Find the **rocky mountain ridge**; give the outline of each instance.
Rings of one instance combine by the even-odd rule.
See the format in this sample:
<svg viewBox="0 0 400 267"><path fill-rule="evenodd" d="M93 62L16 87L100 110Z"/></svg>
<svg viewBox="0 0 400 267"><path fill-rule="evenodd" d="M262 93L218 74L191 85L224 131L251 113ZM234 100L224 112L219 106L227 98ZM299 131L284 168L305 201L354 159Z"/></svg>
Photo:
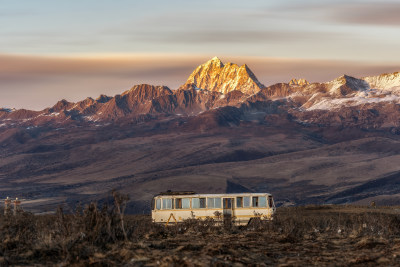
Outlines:
<svg viewBox="0 0 400 267"><path fill-rule="evenodd" d="M303 86L311 84L305 79L302 78L298 79L294 78L290 80L289 85L294 86Z"/></svg>
<svg viewBox="0 0 400 267"><path fill-rule="evenodd" d="M223 64L219 59L215 57L195 69L185 84L178 89L172 90L165 86L156 86L143 84L135 86L119 95L113 97L102 95L96 99L88 98L76 103L61 100L52 107L40 111L0 109L0 128L27 127L46 125L83 124L98 125L127 120L139 123L145 120L159 116L198 116L205 112L209 112L229 106L241 110L240 116L245 117L244 113L253 112L260 112L265 115L277 113L290 114L292 119L304 124L335 125L349 125L377 129L385 128L397 132L398 124L400 96L400 76L398 72L362 78L360 79L345 75L331 81L323 83L310 83L304 79L293 79L288 83L280 83L266 87L259 82L252 71L246 65L240 66L231 63ZM368 110L367 115L361 115L363 110Z"/></svg>
<svg viewBox="0 0 400 267"><path fill-rule="evenodd" d="M189 77L185 84L180 88L185 89L193 85L197 88L205 89L211 91L216 91L225 94L235 90L238 90L246 94L254 94L260 91L265 86L260 83L254 74L246 64L239 67L239 66L233 63L229 63L223 64L218 57L214 57L214 58L196 68Z"/></svg>
<svg viewBox="0 0 400 267"><path fill-rule="evenodd" d="M371 88L374 88L383 90L400 91L400 74L399 72L395 72L393 73L389 73L383 74L376 76L372 76L361 78L364 80L369 84Z"/></svg>

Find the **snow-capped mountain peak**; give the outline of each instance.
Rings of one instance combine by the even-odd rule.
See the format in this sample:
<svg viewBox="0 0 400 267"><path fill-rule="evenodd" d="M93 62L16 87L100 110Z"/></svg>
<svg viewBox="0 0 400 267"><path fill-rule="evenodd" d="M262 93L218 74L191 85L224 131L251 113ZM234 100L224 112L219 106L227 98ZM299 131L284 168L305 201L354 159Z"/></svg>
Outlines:
<svg viewBox="0 0 400 267"><path fill-rule="evenodd" d="M371 76L362 78L370 85L371 89L372 88L384 90L400 91L400 74L399 72L396 72L392 73L387 73L376 76Z"/></svg>
<svg viewBox="0 0 400 267"><path fill-rule="evenodd" d="M289 85L294 86L303 86L311 84L307 81L308 80L302 78L298 79L293 78L293 79L290 80Z"/></svg>

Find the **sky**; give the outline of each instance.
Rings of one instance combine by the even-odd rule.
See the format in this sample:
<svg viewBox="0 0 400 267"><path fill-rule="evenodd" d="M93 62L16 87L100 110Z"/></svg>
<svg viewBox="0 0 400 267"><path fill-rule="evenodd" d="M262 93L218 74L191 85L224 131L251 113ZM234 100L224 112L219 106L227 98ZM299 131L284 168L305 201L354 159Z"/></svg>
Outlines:
<svg viewBox="0 0 400 267"><path fill-rule="evenodd" d="M172 90L184 83L195 67L216 56L227 62L249 65L260 81L266 85L301 77L313 81L327 81L345 73L359 77L400 70L400 33L400 1L383 1L284 0L279 1L257 0L213 0L191 1L171 0L167 1L99 0L34 0L0 0L0 107L28 108L38 110L52 105L60 99L78 101L87 97L96 97L101 94L113 95L121 93L135 84L144 83L168 85Z"/></svg>

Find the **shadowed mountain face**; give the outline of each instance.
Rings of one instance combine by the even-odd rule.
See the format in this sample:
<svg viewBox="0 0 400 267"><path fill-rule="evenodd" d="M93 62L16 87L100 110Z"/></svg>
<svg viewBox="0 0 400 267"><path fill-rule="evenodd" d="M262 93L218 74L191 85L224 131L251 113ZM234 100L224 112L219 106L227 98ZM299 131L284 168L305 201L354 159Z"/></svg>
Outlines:
<svg viewBox="0 0 400 267"><path fill-rule="evenodd" d="M224 64L215 57L197 68L181 88L174 90L164 86L137 85L115 97L103 95L96 99L88 98L74 104L63 99L52 107L39 111L0 109L0 195L24 198L27 208L38 211L52 210L58 204L76 205L76 201L105 200L109 191L115 187L131 195L130 212L148 211L152 195L165 190L193 190L204 193L258 191L273 192L278 203L285 204L368 202L374 200L400 204L398 180L400 147L400 73L393 73L359 79L345 75L327 83L310 83L303 79L264 87L246 65L240 67L230 63Z"/></svg>

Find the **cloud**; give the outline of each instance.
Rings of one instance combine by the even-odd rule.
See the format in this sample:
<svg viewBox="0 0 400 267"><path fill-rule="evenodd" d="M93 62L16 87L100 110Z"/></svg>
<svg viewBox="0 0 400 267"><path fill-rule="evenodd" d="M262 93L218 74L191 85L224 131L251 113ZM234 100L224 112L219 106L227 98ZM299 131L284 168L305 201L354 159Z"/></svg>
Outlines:
<svg viewBox="0 0 400 267"><path fill-rule="evenodd" d="M284 16L287 18L293 18L316 21L324 21L341 23L346 24L371 25L380 26L400 26L400 2L396 1L356 1L308 1L298 2L291 4L284 4L270 8L265 8L263 12L258 13L259 16L273 16L271 17Z"/></svg>
<svg viewBox="0 0 400 267"><path fill-rule="evenodd" d="M332 10L332 19L337 20L344 23L363 24L371 25L394 26L400 26L400 2L365 2L361 3L346 4L338 6L338 8Z"/></svg>
<svg viewBox="0 0 400 267"><path fill-rule="evenodd" d="M208 30L189 30L173 31L166 33L154 34L156 33L143 32L137 35L136 40L140 39L140 40L148 42L150 41L155 42L182 43L192 44L217 43L232 43L239 44L246 43L265 42L272 43L289 42L306 41L320 39L327 40L348 38L351 36L345 33L335 33L312 31L295 31L283 30L279 31L273 30L223 30L212 29ZM356 35L350 35L354 38Z"/></svg>
<svg viewBox="0 0 400 267"><path fill-rule="evenodd" d="M168 76L191 67L198 61L207 59L207 56L190 56L169 54L121 54L99 55L61 56L41 56L19 55L0 55L0 73L3 77L15 75L32 76L94 76L143 77L151 76L153 78Z"/></svg>
<svg viewBox="0 0 400 267"><path fill-rule="evenodd" d="M32 16L38 15L38 13L31 11L33 10L23 9L19 9L17 10L0 10L0 18L9 17L13 18L17 17L21 17Z"/></svg>

